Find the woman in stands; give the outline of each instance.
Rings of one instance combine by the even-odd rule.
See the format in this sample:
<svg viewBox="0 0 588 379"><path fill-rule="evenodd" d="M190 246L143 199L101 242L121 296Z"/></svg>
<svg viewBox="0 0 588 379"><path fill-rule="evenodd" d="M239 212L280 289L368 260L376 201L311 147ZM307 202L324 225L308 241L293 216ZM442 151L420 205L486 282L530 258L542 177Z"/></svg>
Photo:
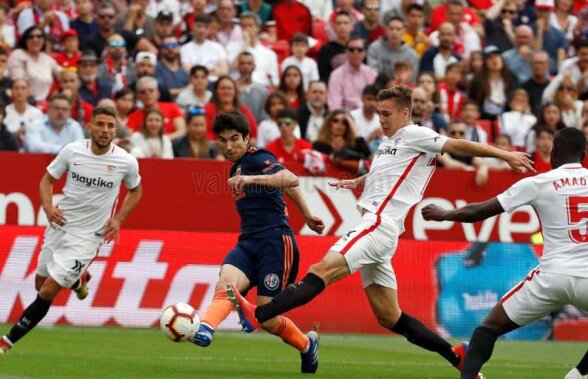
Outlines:
<svg viewBox="0 0 588 379"><path fill-rule="evenodd" d="M219 149L215 142L208 140L206 136L206 121L204 108L198 107L193 107L188 109L186 118L187 128L187 134L184 136L172 141L173 151L175 157L188 158L216 159L225 160L219 153Z"/></svg>
<svg viewBox="0 0 588 379"><path fill-rule="evenodd" d="M530 131L526 139L526 151L531 154L535 152L536 148L535 141L536 131L541 128L546 127L554 131L562 129L566 127L561 118L561 110L557 104L549 102L542 106L537 122Z"/></svg>
<svg viewBox="0 0 588 379"><path fill-rule="evenodd" d="M564 124L568 127L573 127L581 129L582 125L582 118L583 102L578 99L578 92L577 87L569 77L565 77L561 82L554 97L554 103L560 107L561 111L561 118Z"/></svg>
<svg viewBox="0 0 588 379"><path fill-rule="evenodd" d="M284 93L292 109L298 109L300 103L304 101L304 86L302 72L298 67L294 66L288 66L283 72L280 81L279 85L278 90Z"/></svg>
<svg viewBox="0 0 588 379"><path fill-rule="evenodd" d="M124 88L114 93L115 108L117 116L117 120L120 125L127 126L129 115L134 111L135 105L135 96L133 91L128 88Z"/></svg>
<svg viewBox="0 0 588 379"><path fill-rule="evenodd" d="M213 93L209 103L204 106L205 115L207 123L207 138L210 140L216 140L212 127L214 119L218 113L232 111L241 111L246 117L250 126L250 144L255 146L257 134L257 123L250 109L239 101L239 92L235 82L229 75L219 77L213 88Z"/></svg>
<svg viewBox="0 0 588 379"><path fill-rule="evenodd" d="M129 139L134 149L130 152L138 158L155 158L174 159L171 141L164 133L164 117L160 110L156 108L152 108L145 112L144 120L139 131L133 133Z"/></svg>
<svg viewBox="0 0 588 379"><path fill-rule="evenodd" d="M280 137L280 130L277 124L277 115L280 110L286 108L291 108L284 93L280 91L278 91L269 95L266 100L265 107L265 112L271 117L261 122L258 127L258 131L257 146L262 148L265 147L276 139ZM300 128L297 126L294 132L295 137L300 139Z"/></svg>

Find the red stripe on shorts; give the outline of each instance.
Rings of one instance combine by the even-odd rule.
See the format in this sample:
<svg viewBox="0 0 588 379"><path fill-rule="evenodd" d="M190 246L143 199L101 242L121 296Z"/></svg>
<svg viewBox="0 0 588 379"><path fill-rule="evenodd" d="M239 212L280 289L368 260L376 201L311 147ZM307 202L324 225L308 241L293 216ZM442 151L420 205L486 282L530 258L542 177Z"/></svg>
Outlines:
<svg viewBox="0 0 588 379"><path fill-rule="evenodd" d="M534 276L539 274L540 270L538 269L534 269L530 274L526 276L524 280L520 282L517 286L510 291L501 299L501 303L503 303L521 289L526 282L530 282L533 278Z"/></svg>

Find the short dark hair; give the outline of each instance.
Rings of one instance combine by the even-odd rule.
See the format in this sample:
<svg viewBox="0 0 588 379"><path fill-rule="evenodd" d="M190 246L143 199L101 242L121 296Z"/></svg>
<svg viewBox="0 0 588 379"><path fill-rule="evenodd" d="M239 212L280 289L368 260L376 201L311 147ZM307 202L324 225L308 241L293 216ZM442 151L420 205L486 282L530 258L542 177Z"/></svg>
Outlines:
<svg viewBox="0 0 588 379"><path fill-rule="evenodd" d="M462 109L466 107L467 106L474 106L478 112L480 111L478 103L475 100L469 99L463 102Z"/></svg>
<svg viewBox="0 0 588 379"><path fill-rule="evenodd" d="M95 108L94 108L92 112L92 120L93 120L99 115L105 115L110 116L116 119L116 112L114 108L107 106L99 106Z"/></svg>
<svg viewBox="0 0 588 379"><path fill-rule="evenodd" d="M404 25L405 21L402 17L398 16L392 16L387 20L386 25L387 26L393 21L398 21Z"/></svg>
<svg viewBox="0 0 588 379"><path fill-rule="evenodd" d="M553 142L553 147L559 156L565 156L571 158L576 158L580 160L584 153L586 148L586 139L582 131L576 128L566 127L556 132Z"/></svg>
<svg viewBox="0 0 588 379"><path fill-rule="evenodd" d="M260 27L262 22L260 17L256 12L250 11L244 11L240 14L239 19L242 20L246 18L250 18L253 19L258 27Z"/></svg>
<svg viewBox="0 0 588 379"><path fill-rule="evenodd" d="M250 130L249 122L243 113L239 111L231 111L218 114L215 118L213 122L213 131L217 136L221 133L225 131L233 130L241 134L243 138L248 137Z"/></svg>
<svg viewBox="0 0 588 379"><path fill-rule="evenodd" d="M135 94L130 88L126 87L124 87L116 92L113 97L115 99L113 100L118 100L129 94L133 95L134 98Z"/></svg>
<svg viewBox="0 0 588 379"><path fill-rule="evenodd" d="M50 97L49 104L50 104L57 100L66 100L71 107L71 100L69 97L62 93L57 93Z"/></svg>
<svg viewBox="0 0 588 379"><path fill-rule="evenodd" d="M190 72L190 76L196 75L195 74L199 71L201 71L205 73L208 78L209 72L209 71L206 66L200 65L195 65L191 67Z"/></svg>
<svg viewBox="0 0 588 379"><path fill-rule="evenodd" d="M541 133L547 133L553 136L555 135L555 131L551 128L546 125L540 125L535 128L535 136L536 138L540 137Z"/></svg>
<svg viewBox="0 0 588 379"><path fill-rule="evenodd" d="M299 32L295 34L294 34L290 42L291 45L295 43L303 43L307 45L309 45L308 37L306 34Z"/></svg>
<svg viewBox="0 0 588 379"><path fill-rule="evenodd" d="M340 16L342 15L347 17L351 20L353 19L351 13L346 10L340 9L341 10L337 10L335 14L335 19Z"/></svg>
<svg viewBox="0 0 588 379"><path fill-rule="evenodd" d="M290 118L296 121L298 121L298 115L297 111L289 107L286 107L281 109L277 112L276 119L285 118Z"/></svg>
<svg viewBox="0 0 588 379"><path fill-rule="evenodd" d="M412 109L412 89L405 85L397 85L393 87L388 89L384 89L379 92L377 96L378 101L390 100L394 101L398 109L402 109L407 108L410 110Z"/></svg>
<svg viewBox="0 0 588 379"><path fill-rule="evenodd" d="M355 35L354 35L349 38L350 39L346 42L345 46L347 47L349 46L351 42L356 41L361 41L362 43L363 48L365 48L366 44L366 43L365 39L359 36Z"/></svg>
<svg viewBox="0 0 588 379"><path fill-rule="evenodd" d="M464 3L460 0L448 0L446 4L448 5L446 6L452 5L461 6L462 8L465 7Z"/></svg>
<svg viewBox="0 0 588 379"><path fill-rule="evenodd" d="M463 67L461 63L459 62L453 62L449 64L448 64L445 69L446 73L450 71L450 70L457 69L461 72L463 72Z"/></svg>
<svg viewBox="0 0 588 379"><path fill-rule="evenodd" d="M207 25L208 25L212 22L211 16L205 13L199 13L199 14L195 16L193 23L203 23Z"/></svg>
<svg viewBox="0 0 588 379"><path fill-rule="evenodd" d="M372 95L377 97L379 91L378 87L372 84L365 86L362 91L362 96Z"/></svg>
<svg viewBox="0 0 588 379"><path fill-rule="evenodd" d="M416 10L424 13L425 11L425 9L423 5L416 3L411 3L407 8L406 14L410 14L411 11Z"/></svg>

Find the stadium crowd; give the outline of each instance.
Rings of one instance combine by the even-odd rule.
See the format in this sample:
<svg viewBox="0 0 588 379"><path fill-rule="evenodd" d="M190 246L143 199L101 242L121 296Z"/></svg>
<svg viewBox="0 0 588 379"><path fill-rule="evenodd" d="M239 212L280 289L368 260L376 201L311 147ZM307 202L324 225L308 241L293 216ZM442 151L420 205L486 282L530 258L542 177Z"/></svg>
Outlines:
<svg viewBox="0 0 588 379"><path fill-rule="evenodd" d="M444 0L276 0L187 0L114 0L100 3L89 0L11 0L0 7L0 150L55 154L68 142L83 138L93 107L110 104L117 111L118 129L117 144L137 157L172 158L183 157L223 159L215 145L211 122L220 111L241 110L251 124L251 144L271 150L281 162L298 161L309 173L320 174L328 164L352 173L366 171L382 137L375 108L377 91L400 83L414 88L412 122L449 136L532 153L538 173L550 170L549 153L555 131L565 127L581 128L588 139L588 0ZM449 169L476 170L478 184L485 183L489 170L509 169L499 162L443 154L438 164Z"/></svg>

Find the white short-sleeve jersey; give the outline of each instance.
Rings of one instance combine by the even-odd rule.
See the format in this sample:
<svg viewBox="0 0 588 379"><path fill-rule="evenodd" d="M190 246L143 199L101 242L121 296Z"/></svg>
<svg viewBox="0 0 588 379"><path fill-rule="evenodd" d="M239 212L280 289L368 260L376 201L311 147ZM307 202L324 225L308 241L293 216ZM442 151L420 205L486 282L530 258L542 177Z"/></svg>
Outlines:
<svg viewBox="0 0 588 379"><path fill-rule="evenodd" d="M404 231L404 221L411 207L420 201L428 183L436 167L436 155L441 153L443 147L448 138L437 133L428 128L415 125L410 125L400 129L392 137L384 137L376 153L365 182L365 187L357 206L383 217L389 223L393 223L397 226L399 234Z"/></svg>
<svg viewBox="0 0 588 379"><path fill-rule="evenodd" d="M509 213L523 205L532 205L537 212L541 222L544 244L544 250L540 262L543 271L581 277L588 277L588 170L584 169L579 163L566 164L548 172L535 176L522 179L497 197L504 210Z"/></svg>
<svg viewBox="0 0 588 379"><path fill-rule="evenodd" d="M114 144L106 154L96 155L92 152L90 140L81 140L69 144L65 146L47 168L48 174L57 179L67 172L66 184L63 189L64 196L58 203L58 207L64 214L67 223L61 229L83 237L94 238L100 238L104 232L107 220L112 216L122 180L129 189L136 188L140 183L139 167L136 158Z"/></svg>

